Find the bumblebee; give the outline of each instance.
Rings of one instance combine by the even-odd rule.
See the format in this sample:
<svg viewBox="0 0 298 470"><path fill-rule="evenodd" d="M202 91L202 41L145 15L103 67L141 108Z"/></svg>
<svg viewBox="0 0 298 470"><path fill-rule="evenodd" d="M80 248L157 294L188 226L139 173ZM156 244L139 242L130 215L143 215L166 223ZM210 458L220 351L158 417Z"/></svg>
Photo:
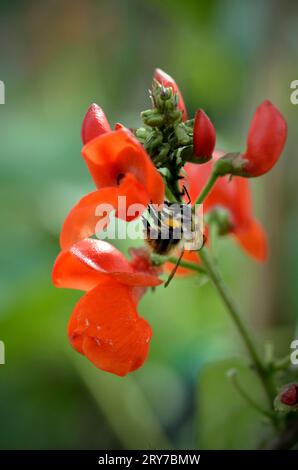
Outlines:
<svg viewBox="0 0 298 470"><path fill-rule="evenodd" d="M164 207L158 212L152 203L148 208L147 217L143 216L142 219L144 227L145 241L153 253L160 255L164 255L168 256L181 247L181 251L176 264L165 285L166 287L174 276L179 265L185 250L196 251L200 249L203 243L202 231L196 215L193 213L189 198L188 204L164 202Z"/></svg>

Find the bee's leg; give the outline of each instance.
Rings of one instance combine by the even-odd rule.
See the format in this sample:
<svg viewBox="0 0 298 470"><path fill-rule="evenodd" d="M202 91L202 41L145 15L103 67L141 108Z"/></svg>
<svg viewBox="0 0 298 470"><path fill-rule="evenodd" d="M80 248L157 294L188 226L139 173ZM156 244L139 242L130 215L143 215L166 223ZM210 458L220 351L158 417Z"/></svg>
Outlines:
<svg viewBox="0 0 298 470"><path fill-rule="evenodd" d="M188 196L188 200L187 204L190 204L191 203L191 199L188 191L185 185L181 186L183 187L183 194L186 194L187 198Z"/></svg>
<svg viewBox="0 0 298 470"><path fill-rule="evenodd" d="M152 204L150 204L149 209L149 214L152 218L154 222L157 226L160 226L161 222L161 211L156 211L156 210Z"/></svg>
<svg viewBox="0 0 298 470"><path fill-rule="evenodd" d="M142 217L141 217L143 225L145 230L147 230L147 229L152 227L150 223L146 218L146 217L142 215Z"/></svg>
<svg viewBox="0 0 298 470"><path fill-rule="evenodd" d="M175 275L176 272L179 266L181 260L183 256L185 249L184 251L184 247L183 247L180 254L176 264L169 276L167 280L164 285L164 287L167 287Z"/></svg>

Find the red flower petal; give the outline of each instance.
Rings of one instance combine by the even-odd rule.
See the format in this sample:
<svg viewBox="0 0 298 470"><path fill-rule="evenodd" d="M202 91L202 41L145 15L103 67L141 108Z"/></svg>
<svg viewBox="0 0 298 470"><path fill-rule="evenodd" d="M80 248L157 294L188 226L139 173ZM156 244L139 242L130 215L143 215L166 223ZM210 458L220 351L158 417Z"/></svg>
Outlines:
<svg viewBox="0 0 298 470"><path fill-rule="evenodd" d="M76 305L69 323L68 332L71 344L77 351L83 354L98 368L118 375L123 376L141 366L147 357L152 331L147 321L139 317L132 299L131 289L114 281L109 280L103 282L82 297Z"/></svg>
<svg viewBox="0 0 298 470"><path fill-rule="evenodd" d="M85 144L96 137L100 136L104 133L111 131L111 129L107 119L103 111L97 104L93 103L88 109L83 121L81 133L83 144Z"/></svg>
<svg viewBox="0 0 298 470"><path fill-rule="evenodd" d="M187 120L187 113L183 98L181 93L174 79L169 75L162 70L158 68L155 70L154 77L156 81L165 87L173 89L173 93L178 95L178 107L182 112L182 119L183 121Z"/></svg>
<svg viewBox="0 0 298 470"><path fill-rule="evenodd" d="M141 145L128 129L124 128L105 134L91 141L83 148L82 153L91 174L97 187L100 188L117 186L123 177L128 174L134 175L137 181L146 189L149 199L154 203L161 204L164 200L164 184L161 176L153 164L149 156Z"/></svg>
<svg viewBox="0 0 298 470"><path fill-rule="evenodd" d="M242 157L248 161L244 169L250 176L259 176L267 172L272 168L279 158L282 152L287 136L287 125L282 115L279 111L270 101L266 100L258 107L254 114L249 130L247 140L247 149Z"/></svg>
<svg viewBox="0 0 298 470"><path fill-rule="evenodd" d="M201 109L196 112L194 126L194 134L193 139L194 149L194 153L198 158L199 163L203 163L211 159L215 147L216 139L216 133L213 125L209 118L202 109Z"/></svg>
<svg viewBox="0 0 298 470"><path fill-rule="evenodd" d="M236 239L240 245L247 253L258 261L262 262L266 261L268 253L268 247L267 238L263 228L258 221L252 220L249 225L234 230L234 234Z"/></svg>
<svg viewBox="0 0 298 470"><path fill-rule="evenodd" d="M94 288L100 281L103 275L109 274L111 272L133 272L131 266L122 253L110 244L102 240L98 240L87 238L77 243L71 247L69 251L61 252L57 258L53 268L52 274L53 282L56 287L73 288L87 291Z"/></svg>
<svg viewBox="0 0 298 470"><path fill-rule="evenodd" d="M59 254L53 267L52 276L53 282L56 287L71 288L88 291L94 288L103 278L110 277L124 284L132 286L156 286L162 283L154 272L152 272L148 269L142 272L136 271L131 264L120 251L105 241L88 238L80 241L71 247L69 251L64 251Z"/></svg>
<svg viewBox="0 0 298 470"><path fill-rule="evenodd" d="M87 291L91 290L99 283L102 276L106 275L94 270L87 265L82 263L69 251L63 251L58 256L53 267L52 274L52 280L55 287L62 288L69 288Z"/></svg>
<svg viewBox="0 0 298 470"><path fill-rule="evenodd" d="M107 223L107 214L98 213L97 210L100 204L106 205L107 211L118 208L118 197L122 196L126 198L126 206L129 210L129 206L135 204L140 204L146 207L149 202L149 197L143 186L140 184L132 174L128 174L121 181L119 186L103 188L97 191L90 193L82 198L71 210L65 220L62 229L60 237L60 245L62 250L66 250L78 241L93 235L103 228ZM126 212L121 218L128 220L132 220L140 214L131 215ZM117 212L118 216L122 215Z"/></svg>

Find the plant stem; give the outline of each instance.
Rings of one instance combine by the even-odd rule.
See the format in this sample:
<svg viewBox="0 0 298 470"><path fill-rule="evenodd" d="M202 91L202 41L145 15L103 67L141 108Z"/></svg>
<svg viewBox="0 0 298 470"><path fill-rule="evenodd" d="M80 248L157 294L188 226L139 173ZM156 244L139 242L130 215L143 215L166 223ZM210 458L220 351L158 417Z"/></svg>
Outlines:
<svg viewBox="0 0 298 470"><path fill-rule="evenodd" d="M204 186L195 203L193 206L194 208L196 204L201 204L209 193L217 180L218 176L217 174L213 173L211 173L211 175L205 186Z"/></svg>
<svg viewBox="0 0 298 470"><path fill-rule="evenodd" d="M279 370L283 370L289 368L291 364L291 362L290 355L288 355L283 358L277 360L273 363L273 367L275 371Z"/></svg>
<svg viewBox="0 0 298 470"><path fill-rule="evenodd" d="M159 255L154 253L150 255L153 262L159 264L163 264L167 262L169 262L175 265L177 264L178 258L173 256L167 256ZM179 266L189 269L196 272L200 274L206 274L206 272L204 268L200 265L192 262L181 259Z"/></svg>
<svg viewBox="0 0 298 470"><path fill-rule="evenodd" d="M273 401L275 394L274 386L273 386L271 378L258 352L253 339L242 319L237 306L227 288L219 272L206 248L203 248L200 252L200 256L205 266L207 273L215 286L236 326L244 342L252 360L255 369L262 383L267 396L270 409L273 409Z"/></svg>
<svg viewBox="0 0 298 470"><path fill-rule="evenodd" d="M295 420L290 422L283 432L272 440L266 448L268 450L288 450L292 448L298 443L298 419Z"/></svg>
<svg viewBox="0 0 298 470"><path fill-rule="evenodd" d="M168 200L168 201L173 202L177 202L175 197L170 189L166 186L165 195Z"/></svg>
<svg viewBox="0 0 298 470"><path fill-rule="evenodd" d="M275 418L273 411L269 411L265 409L257 403L248 395L246 391L240 384L237 379L237 371L235 370L230 370L228 373L228 377L231 381L231 382L237 390L238 392L248 404L261 414L271 419Z"/></svg>

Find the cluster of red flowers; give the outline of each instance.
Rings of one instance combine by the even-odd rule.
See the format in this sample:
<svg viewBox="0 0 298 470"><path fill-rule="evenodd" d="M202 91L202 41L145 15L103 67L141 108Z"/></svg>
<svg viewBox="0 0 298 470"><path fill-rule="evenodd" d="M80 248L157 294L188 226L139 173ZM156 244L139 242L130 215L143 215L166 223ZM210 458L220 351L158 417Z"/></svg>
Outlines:
<svg viewBox="0 0 298 470"><path fill-rule="evenodd" d="M52 275L55 286L78 289L87 291L75 307L69 322L68 331L71 344L79 352L84 355L100 369L120 375L124 375L140 367L146 358L151 337L151 329L147 321L139 317L136 309L138 302L148 287L156 286L163 282L159 279L160 269L152 265L150 255L146 249L133 250L130 262L111 244L90 237L107 224L107 217L97 215L96 209L100 203L109 203L117 212L118 196L125 196L128 205L139 203L146 207L150 203L162 204L165 199L165 181L150 155L134 133L118 123L113 131L104 113L98 105L92 104L87 112L82 125L83 156L97 189L83 197L68 214L62 228L60 242L62 250L55 263ZM222 209L225 213L226 223L223 233L233 235L244 250L260 262L266 258L267 250L266 234L253 215L248 177L261 175L270 170L279 158L286 140L286 124L281 114L269 101L265 101L256 110L248 133L246 150L242 153L224 155L214 150L216 139L214 127L203 110L197 111L193 124L192 160L187 162L184 167L191 200L195 201L222 156L229 168L225 176L222 172L204 202L204 215L211 215ZM170 89L175 99L179 121L187 124L187 111L181 94L175 81L158 68L155 73L155 83L160 84L162 91ZM199 261L198 252L188 252L183 256ZM129 222L132 217L126 214L125 219Z"/></svg>

